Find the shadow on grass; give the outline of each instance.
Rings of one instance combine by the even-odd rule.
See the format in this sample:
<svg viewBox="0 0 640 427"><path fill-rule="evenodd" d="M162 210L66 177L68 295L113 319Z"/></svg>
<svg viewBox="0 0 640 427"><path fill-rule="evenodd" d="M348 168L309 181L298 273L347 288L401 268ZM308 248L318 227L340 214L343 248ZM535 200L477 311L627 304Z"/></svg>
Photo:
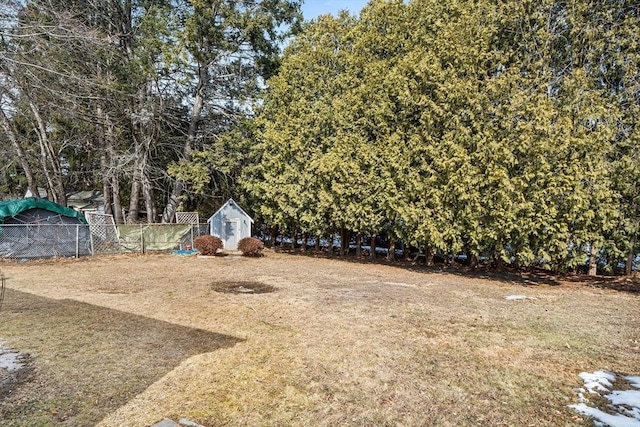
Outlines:
<svg viewBox="0 0 640 427"><path fill-rule="evenodd" d="M640 275L636 273L632 276L596 276L574 275L568 275L565 279L567 282L582 283L593 287L600 288L610 289L618 291L636 294L640 294Z"/></svg>
<svg viewBox="0 0 640 427"><path fill-rule="evenodd" d="M294 251L290 250L277 249L277 253L286 253L297 256L332 259L353 263L367 265L374 264L392 266L397 268L419 273L439 273L455 275L467 278L474 278L485 279L526 286L535 286L540 285L557 286L562 283L561 278L550 273L541 270L527 271L505 268L501 270L493 269L488 266L481 266L475 269L456 263L449 265L442 263L436 263L433 267L417 262L400 258L389 262L385 257L379 256L374 259L367 257L357 257L351 253L345 256L334 255L330 257L324 250L318 253L313 250L304 251L298 250Z"/></svg>
<svg viewBox="0 0 640 427"><path fill-rule="evenodd" d="M234 337L182 326L137 315L70 300L55 300L7 289L3 308L0 312L0 337L16 350L30 353L29 377L0 400L0 425L23 426L63 424L69 426L93 425L143 391L189 357L233 346L242 340Z"/></svg>
<svg viewBox="0 0 640 427"><path fill-rule="evenodd" d="M324 251L317 252L313 249L309 251L277 249L276 252L299 256L340 260L344 262L366 265L374 264L392 266L397 268L419 273L438 273L454 275L463 277L484 279L525 286L557 286L568 283L572 283L636 294L640 293L640 276L637 272L634 276L589 276L585 274L570 273L557 275L541 269L527 270L520 270L508 267L501 269L496 269L483 265L475 269L461 264L455 263L448 265L444 263L437 263L433 266L427 266L421 263L401 258L391 261L382 256L372 259L368 257L357 257L352 252L345 256L334 255L330 256Z"/></svg>

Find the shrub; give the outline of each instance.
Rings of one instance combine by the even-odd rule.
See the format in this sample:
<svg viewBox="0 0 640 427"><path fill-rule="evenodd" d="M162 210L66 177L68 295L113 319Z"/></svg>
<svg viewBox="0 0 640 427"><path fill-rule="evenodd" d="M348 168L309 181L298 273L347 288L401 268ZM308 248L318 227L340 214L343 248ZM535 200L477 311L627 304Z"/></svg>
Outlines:
<svg viewBox="0 0 640 427"><path fill-rule="evenodd" d="M238 249L242 252L244 256L262 256L262 252L264 248L264 245L262 241L256 238L250 237L241 239L238 243Z"/></svg>
<svg viewBox="0 0 640 427"><path fill-rule="evenodd" d="M203 255L216 255L218 250L223 248L223 244L221 239L215 236L209 235L200 236L194 239L194 247Z"/></svg>

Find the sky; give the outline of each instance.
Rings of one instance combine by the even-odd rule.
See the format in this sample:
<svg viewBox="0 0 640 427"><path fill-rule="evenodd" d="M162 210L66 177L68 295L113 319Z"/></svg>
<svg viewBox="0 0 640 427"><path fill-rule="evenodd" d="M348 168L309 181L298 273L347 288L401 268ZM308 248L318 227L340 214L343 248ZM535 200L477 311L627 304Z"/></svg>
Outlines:
<svg viewBox="0 0 640 427"><path fill-rule="evenodd" d="M358 15L361 9L367 4L368 0L305 0L302 6L302 10L305 20L313 19L322 14L331 14L335 16L341 10L347 10L354 15Z"/></svg>

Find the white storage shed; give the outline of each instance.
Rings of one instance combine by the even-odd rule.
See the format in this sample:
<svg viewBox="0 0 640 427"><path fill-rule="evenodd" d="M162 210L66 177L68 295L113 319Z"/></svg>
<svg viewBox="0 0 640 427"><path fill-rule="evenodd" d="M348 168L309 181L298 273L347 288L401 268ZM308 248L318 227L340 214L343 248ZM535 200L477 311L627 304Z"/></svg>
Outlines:
<svg viewBox="0 0 640 427"><path fill-rule="evenodd" d="M223 242L225 250L237 250L237 245L240 240L247 237L251 237L253 220L233 199L229 199L220 209L207 220L210 228L210 234L219 237Z"/></svg>

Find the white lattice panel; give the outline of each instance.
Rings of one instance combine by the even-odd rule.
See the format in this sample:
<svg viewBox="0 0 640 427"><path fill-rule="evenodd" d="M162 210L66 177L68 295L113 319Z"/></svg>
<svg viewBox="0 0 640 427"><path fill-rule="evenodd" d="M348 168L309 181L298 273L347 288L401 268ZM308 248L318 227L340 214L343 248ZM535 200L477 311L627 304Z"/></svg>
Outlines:
<svg viewBox="0 0 640 427"><path fill-rule="evenodd" d="M114 252L119 251L119 243L117 230L113 216L111 215L95 213L86 213L86 217L89 222L93 251L98 253L103 252Z"/></svg>
<svg viewBox="0 0 640 427"><path fill-rule="evenodd" d="M176 212L176 223L183 224L199 224L199 216L198 212Z"/></svg>

